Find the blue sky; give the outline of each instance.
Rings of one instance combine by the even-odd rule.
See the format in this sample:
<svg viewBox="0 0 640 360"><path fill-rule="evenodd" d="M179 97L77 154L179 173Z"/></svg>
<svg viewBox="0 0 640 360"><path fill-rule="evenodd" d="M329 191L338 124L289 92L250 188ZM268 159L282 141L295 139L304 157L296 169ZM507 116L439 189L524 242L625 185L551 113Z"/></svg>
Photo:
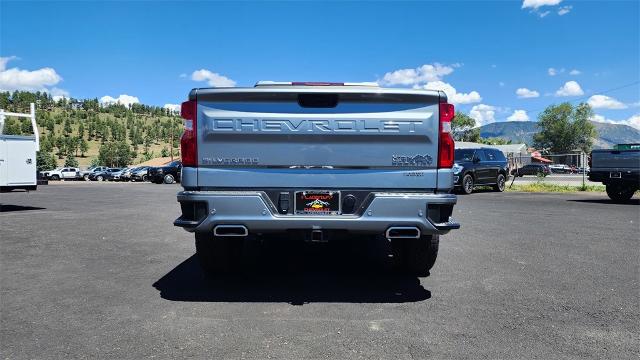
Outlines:
<svg viewBox="0 0 640 360"><path fill-rule="evenodd" d="M34 2L12 2L0 0L0 90L46 89L54 94L82 98L103 98L107 101L138 101L152 105L179 104L191 88L218 85L252 86L257 80L377 81L386 86L428 87L444 89L460 110L470 114L481 124L497 121L536 119L538 113L549 104L565 101L590 101L597 115L596 120L625 123L640 127L640 1L568 1L554 0L435 2L235 2Z"/></svg>

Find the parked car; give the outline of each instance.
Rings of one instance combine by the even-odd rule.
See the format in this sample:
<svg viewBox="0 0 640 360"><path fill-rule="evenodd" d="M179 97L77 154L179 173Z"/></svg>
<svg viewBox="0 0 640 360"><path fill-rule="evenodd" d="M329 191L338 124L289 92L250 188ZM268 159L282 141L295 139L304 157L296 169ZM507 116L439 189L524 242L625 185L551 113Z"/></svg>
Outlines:
<svg viewBox="0 0 640 360"><path fill-rule="evenodd" d="M130 181L131 177L131 173L137 169L137 167L127 167L129 168L125 168L120 175L119 178L120 181Z"/></svg>
<svg viewBox="0 0 640 360"><path fill-rule="evenodd" d="M150 167L148 170L148 179L152 182L158 184L163 184L161 183L170 184L177 182L175 181L180 181L182 167L182 163L179 161L174 161L162 167Z"/></svg>
<svg viewBox="0 0 640 360"><path fill-rule="evenodd" d="M484 147L478 148L455 149L455 163L453 168L455 188L461 190L466 194L471 194L475 186L492 186L495 191L501 192L505 190L505 186L508 176L508 162L504 155L499 149Z"/></svg>
<svg viewBox="0 0 640 360"><path fill-rule="evenodd" d="M616 202L625 202L630 200L635 192L640 190L640 149L635 149L630 146L622 150L614 149L607 149L593 150L590 157L590 166L589 181L602 182L606 187L606 192L610 199Z"/></svg>
<svg viewBox="0 0 640 360"><path fill-rule="evenodd" d="M89 181L89 175L93 174L94 173L106 171L109 168L105 166L92 166L87 169L88 170L80 171L80 175L85 181Z"/></svg>
<svg viewBox="0 0 640 360"><path fill-rule="evenodd" d="M532 164L534 163L526 165L518 170L518 176L522 177L523 175L527 175L546 176L551 174L552 172L548 165L544 164Z"/></svg>
<svg viewBox="0 0 640 360"><path fill-rule="evenodd" d="M149 166L141 166L131 171L129 178L131 182L140 181L147 181L148 179L148 172Z"/></svg>
<svg viewBox="0 0 640 360"><path fill-rule="evenodd" d="M108 179L110 181L121 181L123 173L129 169L127 168L123 168L118 171L112 172L111 171L110 176Z"/></svg>
<svg viewBox="0 0 640 360"><path fill-rule="evenodd" d="M43 176L50 180L76 180L81 178L80 173L80 169L73 167L65 167L63 168L57 168L53 170L43 172Z"/></svg>
<svg viewBox="0 0 640 360"><path fill-rule="evenodd" d="M577 169L573 166L571 166L564 164L556 164L552 165L549 165L549 169L550 169L552 173L556 173L569 174L576 173Z"/></svg>
<svg viewBox="0 0 640 360"><path fill-rule="evenodd" d="M94 181L104 181L113 179L113 174L120 171L122 169L118 168L109 168L104 171L98 172L93 173L89 175L89 180Z"/></svg>

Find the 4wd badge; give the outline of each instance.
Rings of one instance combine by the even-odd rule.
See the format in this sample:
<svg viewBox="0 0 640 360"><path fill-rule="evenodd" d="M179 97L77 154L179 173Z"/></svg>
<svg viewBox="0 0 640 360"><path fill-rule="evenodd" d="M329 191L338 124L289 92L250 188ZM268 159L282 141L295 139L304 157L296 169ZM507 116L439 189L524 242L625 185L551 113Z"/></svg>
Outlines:
<svg viewBox="0 0 640 360"><path fill-rule="evenodd" d="M413 156L401 155L392 155L392 166L428 166L432 164L433 160L431 156L427 154L424 155L418 154Z"/></svg>

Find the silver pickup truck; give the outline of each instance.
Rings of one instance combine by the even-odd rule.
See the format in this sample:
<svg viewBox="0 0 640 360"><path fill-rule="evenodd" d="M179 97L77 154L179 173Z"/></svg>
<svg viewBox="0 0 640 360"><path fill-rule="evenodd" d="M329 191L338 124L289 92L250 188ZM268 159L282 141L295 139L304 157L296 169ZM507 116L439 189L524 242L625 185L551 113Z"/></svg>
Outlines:
<svg viewBox="0 0 640 360"><path fill-rule="evenodd" d="M289 235L310 241L337 241L345 236L384 236L391 242L394 260L401 270L420 276L427 275L437 256L440 235L461 226L450 217L457 197L449 192L453 187L454 142L450 132L454 109L443 92L426 90L387 89L365 84L331 83L259 82L254 88L193 88L181 111L185 127L181 140L183 190L176 195L183 214L173 223L195 234L197 255L204 269L210 273L230 271L236 263L245 238L272 234Z"/></svg>
<svg viewBox="0 0 640 360"><path fill-rule="evenodd" d="M602 182L606 187L606 192L611 199L618 202L624 202L630 200L635 192L640 190L640 146L636 145L635 147L631 146L627 149L611 149L593 150L589 159L590 164L589 180L596 182Z"/></svg>

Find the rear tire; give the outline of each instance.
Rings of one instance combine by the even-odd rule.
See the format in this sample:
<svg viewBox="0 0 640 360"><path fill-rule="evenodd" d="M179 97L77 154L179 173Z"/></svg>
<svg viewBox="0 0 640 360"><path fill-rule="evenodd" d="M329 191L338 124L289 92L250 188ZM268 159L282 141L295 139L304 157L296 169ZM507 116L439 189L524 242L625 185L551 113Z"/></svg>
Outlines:
<svg viewBox="0 0 640 360"><path fill-rule="evenodd" d="M609 198L615 202L619 202L620 203L624 202L628 202L632 197L634 193L637 189L630 187L626 187L623 185L606 184L606 191Z"/></svg>
<svg viewBox="0 0 640 360"><path fill-rule="evenodd" d="M61 179L60 178L58 175L52 175L51 178L51 180L57 181Z"/></svg>
<svg viewBox="0 0 640 360"><path fill-rule="evenodd" d="M97 175L96 180L101 182L102 181L104 180L103 176L98 176Z"/></svg>
<svg viewBox="0 0 640 360"><path fill-rule="evenodd" d="M207 276L226 275L231 274L240 264L244 239L235 237L218 237L211 234L195 233L195 239L196 253L202 268Z"/></svg>
<svg viewBox="0 0 640 360"><path fill-rule="evenodd" d="M90 179L89 180L89 176L90 175L86 174L83 176L83 180L85 181L89 181Z"/></svg>
<svg viewBox="0 0 640 360"><path fill-rule="evenodd" d="M424 235L416 239L392 239L392 249L396 268L403 273L413 276L423 277L429 275L429 271L434 265L437 257L439 245L439 235Z"/></svg>
<svg viewBox="0 0 640 360"><path fill-rule="evenodd" d="M506 179L504 175L502 174L498 174L496 181L496 185L493 186L494 191L499 192L504 192L506 185Z"/></svg>
<svg viewBox="0 0 640 360"><path fill-rule="evenodd" d="M474 181L473 177L469 174L465 174L462 181L462 190L464 194L471 194L473 191L474 185Z"/></svg>
<svg viewBox="0 0 640 360"><path fill-rule="evenodd" d="M175 178L170 174L168 174L164 176L163 181L166 184L173 184L175 182Z"/></svg>

